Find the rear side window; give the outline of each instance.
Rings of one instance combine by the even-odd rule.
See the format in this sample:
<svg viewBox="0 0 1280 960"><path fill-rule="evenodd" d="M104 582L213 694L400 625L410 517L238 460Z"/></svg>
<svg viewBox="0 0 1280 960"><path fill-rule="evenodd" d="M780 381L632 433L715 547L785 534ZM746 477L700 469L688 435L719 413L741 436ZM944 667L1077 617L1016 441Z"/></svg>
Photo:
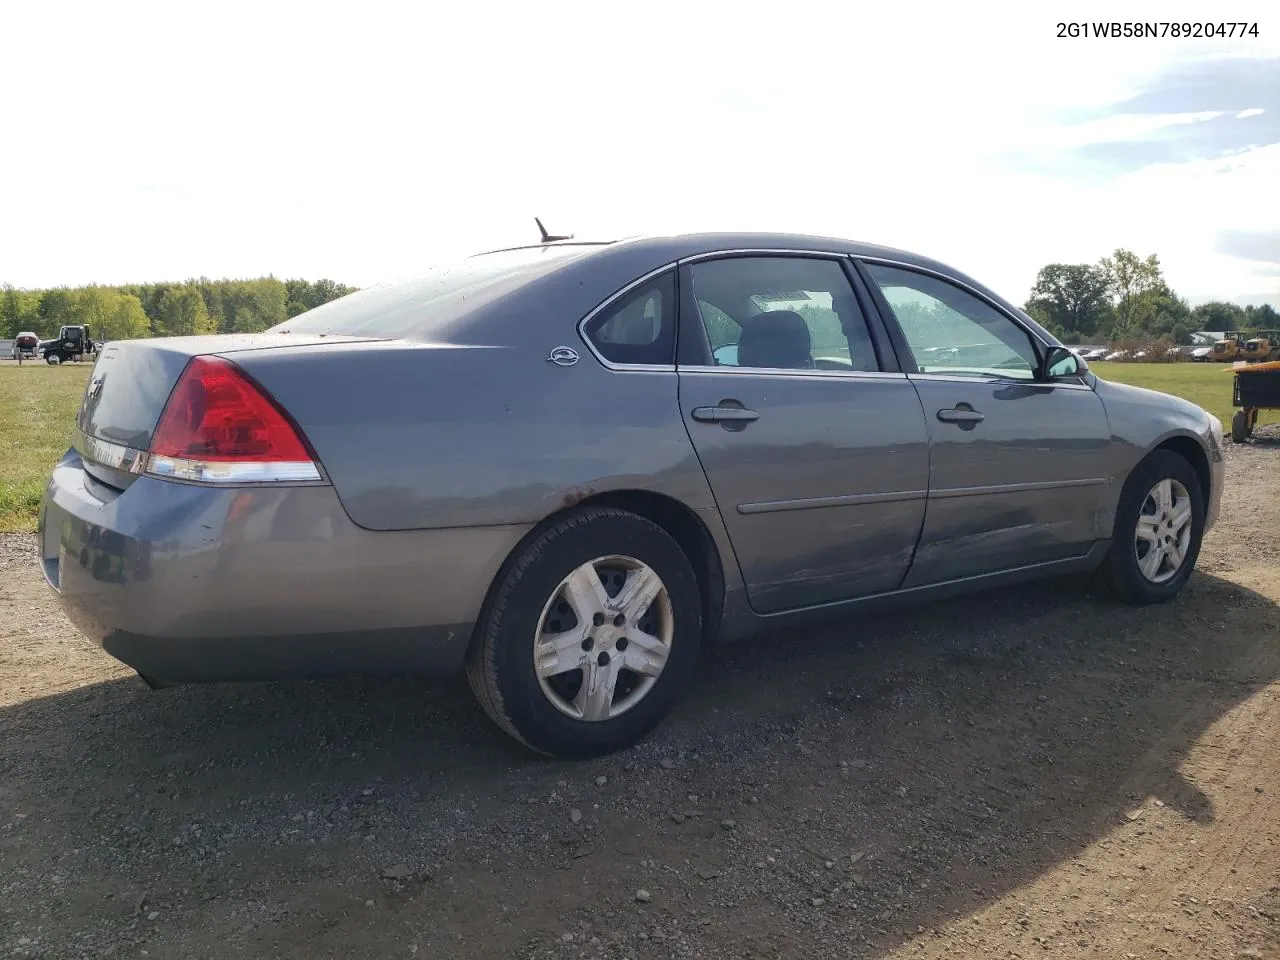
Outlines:
<svg viewBox="0 0 1280 960"><path fill-rule="evenodd" d="M656 365L669 366L674 364L676 303L674 271L669 271L639 286L608 305L585 325L584 333L597 352L609 363L623 365Z"/></svg>

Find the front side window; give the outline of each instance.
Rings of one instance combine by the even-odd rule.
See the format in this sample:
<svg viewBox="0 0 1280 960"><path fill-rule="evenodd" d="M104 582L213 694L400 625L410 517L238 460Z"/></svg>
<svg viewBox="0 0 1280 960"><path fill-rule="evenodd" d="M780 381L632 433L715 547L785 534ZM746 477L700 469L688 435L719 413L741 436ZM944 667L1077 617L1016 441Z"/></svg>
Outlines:
<svg viewBox="0 0 1280 960"><path fill-rule="evenodd" d="M629 365L670 365L674 362L676 305L674 272L670 271L629 292L596 315L586 326L584 333L600 355L611 363Z"/></svg>
<svg viewBox="0 0 1280 960"><path fill-rule="evenodd" d="M1038 357L1028 333L988 303L950 283L926 274L870 262L866 268L889 305L908 344L919 372L965 376L1034 379Z"/></svg>
<svg viewBox="0 0 1280 960"><path fill-rule="evenodd" d="M711 351L714 366L775 369L812 369L846 371L875 371L880 369L864 316L840 262L828 259L760 256L727 258L695 263L690 269L694 299Z"/></svg>

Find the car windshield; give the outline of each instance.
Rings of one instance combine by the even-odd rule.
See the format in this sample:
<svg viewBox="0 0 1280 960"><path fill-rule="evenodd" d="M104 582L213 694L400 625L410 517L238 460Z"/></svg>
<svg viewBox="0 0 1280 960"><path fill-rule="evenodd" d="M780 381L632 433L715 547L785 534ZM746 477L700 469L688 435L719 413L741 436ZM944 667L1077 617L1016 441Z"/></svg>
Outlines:
<svg viewBox="0 0 1280 960"><path fill-rule="evenodd" d="M548 273L573 258L595 248L584 243L516 249L483 254L438 267L415 279L380 284L348 295L297 316L268 329L266 333L326 333L384 338L430 339L443 335L450 325L467 312L499 298Z"/></svg>

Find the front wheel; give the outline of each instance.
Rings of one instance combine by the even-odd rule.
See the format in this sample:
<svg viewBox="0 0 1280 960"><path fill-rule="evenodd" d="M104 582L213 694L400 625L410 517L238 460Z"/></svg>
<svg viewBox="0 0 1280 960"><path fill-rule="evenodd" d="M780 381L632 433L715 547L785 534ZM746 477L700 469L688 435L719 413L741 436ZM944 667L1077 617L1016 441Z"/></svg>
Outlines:
<svg viewBox="0 0 1280 960"><path fill-rule="evenodd" d="M1197 560L1204 528L1204 499L1198 476L1188 461L1171 451L1160 450L1151 454L1136 467L1126 483L1118 505L1112 543L1100 572L1104 584L1117 599L1137 605L1165 602L1176 596L1190 575Z"/></svg>
<svg viewBox="0 0 1280 960"><path fill-rule="evenodd" d="M45 358L47 363L50 365L58 365L61 361L60 355L53 353L48 353Z"/></svg>
<svg viewBox="0 0 1280 960"><path fill-rule="evenodd" d="M541 533L507 565L483 613L468 656L467 677L482 707L501 728L533 749L554 757L579 758L604 754L636 743L665 717L695 669L701 630L701 594L690 562L674 539L662 528L638 515L612 508L588 508L567 515Z"/></svg>

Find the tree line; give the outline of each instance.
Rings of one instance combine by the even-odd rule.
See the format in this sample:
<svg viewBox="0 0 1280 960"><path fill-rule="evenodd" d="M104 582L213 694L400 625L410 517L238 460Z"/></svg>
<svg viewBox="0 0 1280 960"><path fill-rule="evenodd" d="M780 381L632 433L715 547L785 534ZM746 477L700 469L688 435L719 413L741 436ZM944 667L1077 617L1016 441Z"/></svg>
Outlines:
<svg viewBox="0 0 1280 960"><path fill-rule="evenodd" d="M104 286L64 287L28 290L6 285L0 293L0 336L11 338L21 331L32 331L44 338L54 337L61 326L89 324L94 340L115 340L147 337L221 333L242 333L260 331L358 289L325 278L314 282L298 279L282 280L267 277L247 280L201 278L185 282Z"/></svg>
<svg viewBox="0 0 1280 960"><path fill-rule="evenodd" d="M1118 249L1095 264L1050 264L1040 269L1024 309L1065 343L1171 340L1175 344L1190 344L1192 332L1203 330L1214 331L1280 329L1280 314L1272 305L1244 306L1219 300L1192 308L1167 285L1157 255L1144 258L1129 250Z"/></svg>

